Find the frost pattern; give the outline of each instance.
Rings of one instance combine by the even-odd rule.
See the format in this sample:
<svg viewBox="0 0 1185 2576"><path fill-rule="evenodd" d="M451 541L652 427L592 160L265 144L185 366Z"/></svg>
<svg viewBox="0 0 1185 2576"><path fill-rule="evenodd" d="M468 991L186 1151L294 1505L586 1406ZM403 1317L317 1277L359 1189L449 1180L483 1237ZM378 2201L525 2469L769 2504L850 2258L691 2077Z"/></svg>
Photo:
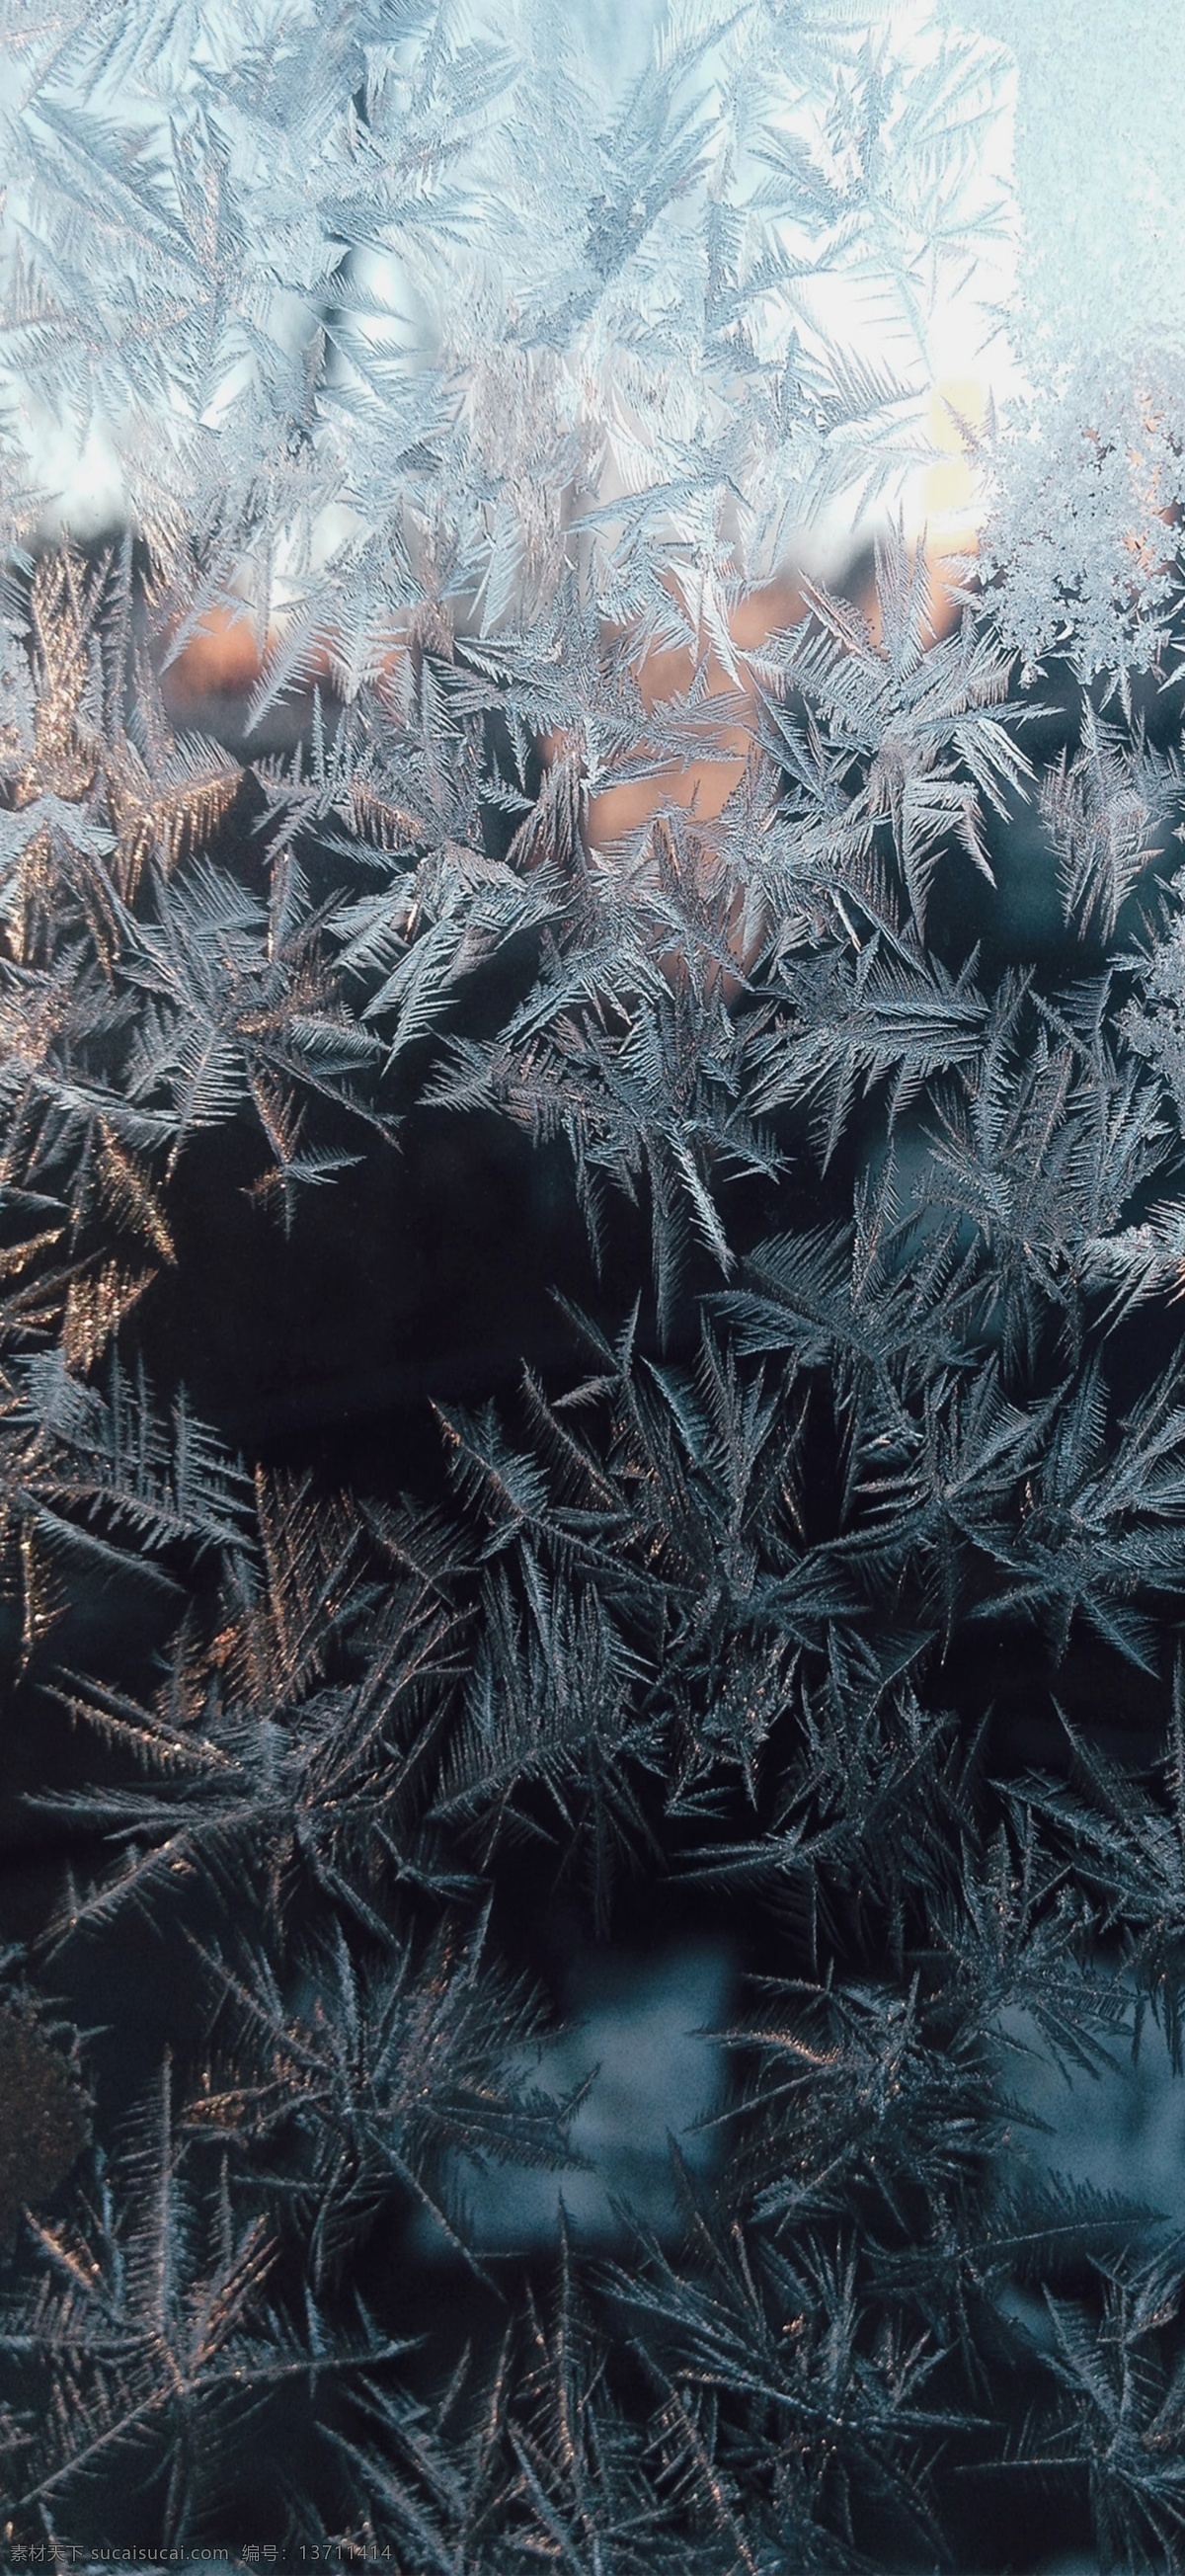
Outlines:
<svg viewBox="0 0 1185 2576"><path fill-rule="evenodd" d="M645 18L413 0L249 9L124 4L5 16L8 537L0 669L0 1632L16 1770L0 1781L2 1831L36 1838L41 1912L0 1964L1 2020L94 2142L24 2222L0 2284L0 2474L14 2548L241 2549L242 2537L441 2576L768 2576L983 2566L1093 2546L1103 2566L1177 2567L1185 2515L1181 2212L1070 2180L1028 2149L1008 2062L1029 2046L1084 2093L1121 2043L1185 2058L1185 1022L1178 598L1154 560L1175 458L1171 377L1151 379L1148 563L1127 518L1124 380L1101 409L1097 352L1068 386L1064 446L1098 483L1036 572L1051 502L1019 430L989 448L1035 468L1015 547L943 570L886 510L871 566L825 561L837 521L924 459L936 348L954 319L978 352L983 249L1007 272L1012 214L993 158L1009 75L1002 53L903 12L761 0ZM108 531L51 532L31 460L49 425L119 468ZM634 1947L634 2034L573 1964ZM25 2174L24 2102L0 2098L0 2174Z"/></svg>
<svg viewBox="0 0 1185 2576"><path fill-rule="evenodd" d="M722 636L730 583L771 565L810 517L893 493L929 451L923 407L955 314L967 349L983 336L1005 203L985 171L982 130L998 113L999 55L965 35L918 40L919 10L879 15L846 0L806 13L755 0L730 15L685 0L623 52L618 18L538 5L291 8L254 0L242 11L171 5L10 16L3 255L10 491L16 509L43 455L99 441L125 506L184 595L173 646L219 601L247 602L262 642L278 599L288 609L275 687L309 671L313 636L333 638L335 674L355 689L419 608L446 598L484 633L537 618L572 576L603 615Z"/></svg>

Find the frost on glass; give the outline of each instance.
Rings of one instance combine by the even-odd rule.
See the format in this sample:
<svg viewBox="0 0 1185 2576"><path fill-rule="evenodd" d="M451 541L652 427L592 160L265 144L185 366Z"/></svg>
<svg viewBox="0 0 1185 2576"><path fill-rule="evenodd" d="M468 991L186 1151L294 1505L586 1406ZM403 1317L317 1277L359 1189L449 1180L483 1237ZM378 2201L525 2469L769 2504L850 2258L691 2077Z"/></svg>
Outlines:
<svg viewBox="0 0 1185 2576"><path fill-rule="evenodd" d="M272 687L307 674L313 635L332 635L343 679L355 689L415 611L445 597L486 634L545 615L566 579L603 614L719 636L730 583L772 563L811 516L894 490L928 449L923 404L954 326L968 351L991 301L1007 206L983 150L983 126L999 113L1000 57L972 37L928 30L923 11L679 7L666 14L517 7L280 9L69 12L8 30L5 252L9 506L32 512L57 471L90 473L98 508L127 509L184 591L190 625L232 586L264 639L278 595L288 606Z"/></svg>
<svg viewBox="0 0 1185 2576"><path fill-rule="evenodd" d="M970 23L1009 50L1015 66L1014 179L1018 220L1018 274L1007 323L1014 370L1002 411L993 463L994 501L984 552L1001 585L1001 627L1031 663L1053 649L1087 675L1152 667L1170 635L1179 585L1172 538L1185 494L1180 428L1185 379L1185 314L1173 246L1179 198L1180 132L1176 104L1185 59L1182 32L1174 13L1115 8L1084 13L1059 0L1038 13L1002 0L966 7L947 0L943 23Z"/></svg>
<svg viewBox="0 0 1185 2576"><path fill-rule="evenodd" d="M1185 2517L1177 2092L1185 2038L1185 1369L1185 986L1177 313L1159 270L1176 48L1018 13L781 0L655 8L402 0L49 6L0 14L3 577L0 667L0 1850L16 1855L0 1969L0 2196L20 2226L0 2279L0 2490L13 2550L320 2554L440 2576L797 2576L797 2570L1178 2565ZM1128 193L1095 187L1107 113Z"/></svg>

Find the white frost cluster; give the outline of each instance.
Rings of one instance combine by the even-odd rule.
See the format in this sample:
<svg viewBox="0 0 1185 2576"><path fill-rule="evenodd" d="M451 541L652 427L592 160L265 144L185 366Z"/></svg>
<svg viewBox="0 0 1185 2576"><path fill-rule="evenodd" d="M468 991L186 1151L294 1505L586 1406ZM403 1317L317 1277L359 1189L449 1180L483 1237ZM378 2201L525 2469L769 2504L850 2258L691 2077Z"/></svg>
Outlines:
<svg viewBox="0 0 1185 2576"><path fill-rule="evenodd" d="M10 533L44 523L47 501L77 516L78 460L103 486L98 513L129 514L163 564L197 563L190 623L220 598L248 599L262 639L279 603L288 611L285 681L299 677L314 634L334 633L345 684L360 683L409 614L444 599L484 633L538 621L573 582L601 616L722 633L731 585L769 572L809 523L822 531L898 494L931 454L927 400L955 342L966 365L991 332L1011 236L996 140L1007 106L1006 57L971 34L936 31L928 4L880 9L865 0L676 0L652 11L544 0L249 0L232 14L217 0L67 0L32 24L21 0L3 0L0 22L7 204L0 230L4 312L3 453Z"/></svg>
<svg viewBox="0 0 1185 2576"><path fill-rule="evenodd" d="M62 0L42 11L0 0L0 148L7 191L0 227L0 494L10 538L53 520L136 523L162 562L197 549L196 620L220 597L249 603L261 644L281 608L290 638L282 685L302 674L314 632L334 634L343 686L359 685L416 607L444 600L485 634L537 624L574 580L601 616L722 637L731 583L768 576L789 551L824 562L839 530L919 489L932 387L977 375L999 398L981 458L990 505L982 546L1007 637L1030 663L1057 648L1085 671L1153 660L1171 595L1166 531L1182 501L1185 298L1173 258L1185 20L1101 0L717 0L223 0Z"/></svg>
<svg viewBox="0 0 1185 2576"><path fill-rule="evenodd" d="M941 0L944 23L964 31L970 26L1006 46L1016 66L1014 176L1020 232L1017 288L1007 320L1015 366L991 459L993 496L983 551L1000 587L1001 628L1030 663L1056 649L1083 674L1151 665L1156 657L1179 586L1169 569L1175 515L1185 503L1185 276L1177 251L1181 181L1185 18L1133 0Z"/></svg>

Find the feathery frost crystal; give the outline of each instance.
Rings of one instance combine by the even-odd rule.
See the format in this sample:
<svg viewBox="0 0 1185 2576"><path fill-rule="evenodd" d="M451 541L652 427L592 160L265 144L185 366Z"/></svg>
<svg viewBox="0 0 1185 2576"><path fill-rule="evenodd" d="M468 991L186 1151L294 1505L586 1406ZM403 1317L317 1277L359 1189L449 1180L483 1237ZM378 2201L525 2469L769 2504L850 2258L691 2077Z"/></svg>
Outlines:
<svg viewBox="0 0 1185 2576"><path fill-rule="evenodd" d="M1180 2564L1185 2508L1180 2176L1154 2206L1067 2175L1031 2117L1033 2051L1073 2106L1113 2101L1118 2057L1177 2083L1185 2028L1185 1036L1179 378L1171 304L1101 350L1070 313L1060 342L1009 300L1034 267L1033 52L1019 24L853 0L675 0L666 11L516 0L0 1L3 607L0 701L0 1608L6 1674L0 2035L30 2097L0 2101L0 2173L30 2198L0 2280L0 2532L15 2553L318 2554L422 2576L734 2576Z"/></svg>

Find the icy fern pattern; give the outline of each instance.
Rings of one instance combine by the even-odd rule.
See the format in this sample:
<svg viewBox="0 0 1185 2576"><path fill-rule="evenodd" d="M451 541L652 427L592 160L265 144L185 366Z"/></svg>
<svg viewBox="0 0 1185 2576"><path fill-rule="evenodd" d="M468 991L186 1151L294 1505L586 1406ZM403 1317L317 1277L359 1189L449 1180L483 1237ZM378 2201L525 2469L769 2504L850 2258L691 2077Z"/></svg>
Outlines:
<svg viewBox="0 0 1185 2576"><path fill-rule="evenodd" d="M0 2275L0 2451L7 2536L22 2547L317 2548L440 2576L977 2568L1094 2546L1101 2564L1171 2568L1181 2557L1182 2264L1172 2215L1058 2179L1028 2147L1008 2061L1022 2022L1050 2062L1088 2086L1130 2039L1181 2067L1185 1908L1184 1065L1176 577L1159 594L1153 666L1035 672L1002 587L970 566L945 607L902 523L883 525L875 565L767 584L791 526L891 482L918 453L932 324L990 213L972 185L996 56L955 40L908 53L856 8L682 10L605 74L592 15L379 7L241 13L149 6L7 19L12 508L0 685L0 1611L21 1806L45 1901L0 1962L6 2011L92 2100L93 2139ZM611 2261L562 2210L598 2091L551 1948L592 1958L710 1915L733 1989L710 2043L724 2072L694 2158L673 2147L669 2222L618 2203ZM376 1230L420 1175L481 1295L505 1256L542 1291L512 1350L427 1362L416 1228ZM128 519L108 540L47 539L21 486L19 404L111 425ZM339 1392L338 1446L297 1402L281 1437L218 1379L228 1331ZM480 2213L515 2172L555 2175L554 2243L491 2241ZM891 380L823 324L839 288L892 304L902 372ZM380 1305L397 1397L350 1383ZM247 680L235 699L195 678L214 638ZM185 1385L195 1311L212 1350L200 1405ZM644 799L619 832L598 822L617 789ZM318 1306L333 1263L352 1305Z"/></svg>
<svg viewBox="0 0 1185 2576"><path fill-rule="evenodd" d="M283 606L260 698L291 688L327 650L347 695L374 679L393 638L443 602L489 633L536 619L574 575L602 614L680 636L723 635L730 585L752 563L768 566L813 511L893 489L930 446L922 424L942 316L962 296L969 254L990 255L1006 211L983 179L978 130L998 112L999 54L969 37L934 38L926 52L849 0L804 15L758 0L729 15L690 0L668 15L535 7L284 8L258 0L241 13L196 6L11 15L5 231L9 473L18 511L33 451L68 456L90 424L172 591L166 613L174 651L219 607L242 615L262 648ZM886 354L871 355L872 309Z"/></svg>
<svg viewBox="0 0 1185 2576"><path fill-rule="evenodd" d="M150 1924L187 1994L168 2091L123 2141L113 2101L73 2216L36 2218L7 2290L8 2470L22 2532L70 2537L116 2497L176 2545L247 2513L449 2566L524 2566L559 2528L580 2562L694 2550L723 2571L780 2550L802 2564L971 2563L937 2463L954 2446L971 2493L992 2497L1004 2470L1078 2495L1108 2547L1171 2558L1180 2521L1172 2441L1175 2273L1151 2215L1050 2185L1008 2146L1005 2020L1018 2011L1087 2080L1139 2005L1180 2049L1179 1729L1172 1678L1185 1549L1185 1403L1174 1353L1140 1361L1181 1282L1176 833L1184 782L1170 732L1021 689L985 599L935 644L925 583L901 542L882 549L875 622L826 587L755 657L752 761L713 829L671 807L610 860L591 845L579 760L539 752L558 711L527 648L421 647L402 709L377 688L250 766L172 732L138 636L130 557L49 553L14 594L6 935L4 1513L21 1701L64 1710L101 1757L91 1782L36 1794L41 1831L68 1831L73 1858L28 1968L56 1991ZM437 1490L336 1495L287 1470L246 1471L183 1396L148 1384L143 1333L182 1259L203 1138L234 1137L261 1220L284 1234L311 1192L334 1214L350 1174L476 1115L559 1157L594 1300L511 1401L440 1406ZM719 1919L760 1926L760 1972L718 2043L738 2071L718 2117L726 2155L684 2176L680 2234L646 2238L616 2282L567 2245L559 2290L522 2292L468 2217L465 2172L567 2161L577 2104L534 2081L549 2009L499 1951L498 1909L527 1849L607 1937L631 1885L657 1869ZM379 2250L409 2228L514 2317L446 2393L407 2375L408 2322ZM1045 1774L992 1770L969 1676L989 1641L1012 1639L1054 1729ZM1164 1711L1165 1767L1144 1785L1074 1716L1084 1646ZM1008 944L1000 876L1019 831L1035 832L1049 920L1030 957ZM161 1640L77 1668L78 1605L98 1579ZM1130 2366L1148 2417L1129 2462L1100 2428ZM621 687L620 648L576 624L585 686ZM326 2430L292 2494L289 2462L309 2408ZM1048 2333L1026 2325L1034 2284L1050 2296ZM251 2391L247 2452L230 2388Z"/></svg>

